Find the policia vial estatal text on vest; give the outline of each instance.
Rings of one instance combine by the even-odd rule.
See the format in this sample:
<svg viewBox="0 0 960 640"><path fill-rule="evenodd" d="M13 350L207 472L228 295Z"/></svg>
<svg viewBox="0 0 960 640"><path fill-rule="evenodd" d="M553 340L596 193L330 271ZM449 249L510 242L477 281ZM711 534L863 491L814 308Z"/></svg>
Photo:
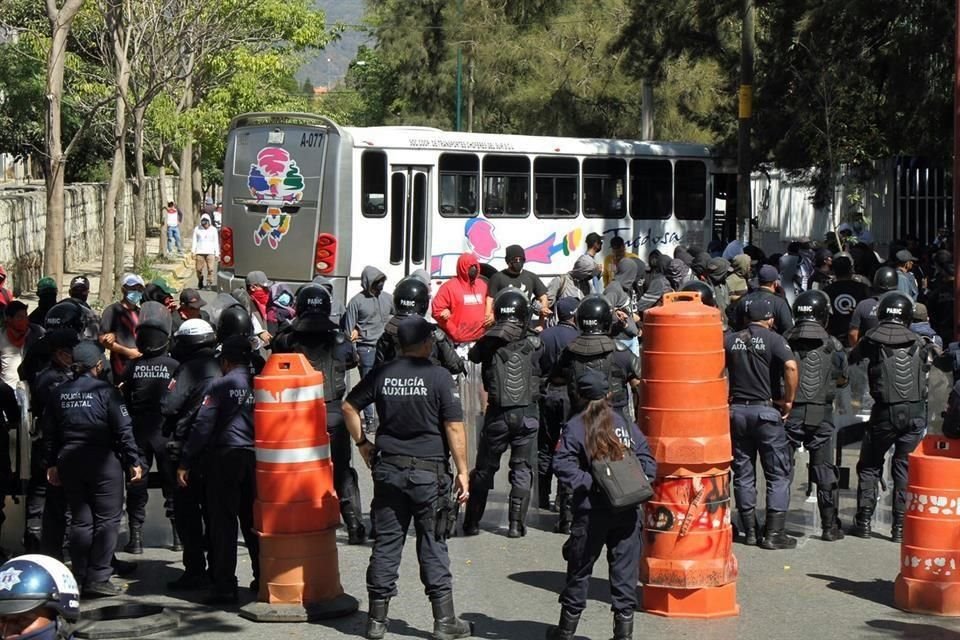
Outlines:
<svg viewBox="0 0 960 640"><path fill-rule="evenodd" d="M434 621L433 637L442 640L470 637L471 626L456 616L452 592L452 583L446 539L456 521L456 502L465 503L469 495L463 413L450 373L428 361L433 345L434 327L418 315L404 319L399 325L397 334L402 356L375 369L352 390L343 404L343 413L347 428L372 472L374 485L373 516L377 530L367 574L369 609L366 638L383 638L386 632L389 601L396 594L402 550L411 519L414 523L421 579L432 605ZM374 445L363 435L360 412L370 404L375 404L380 420ZM456 468L456 479L451 478L448 459L452 455Z"/></svg>
<svg viewBox="0 0 960 640"><path fill-rule="evenodd" d="M851 534L868 539L872 534L871 522L877 500L877 486L883 470L886 452L893 446L892 474L894 485L892 541L902 542L906 497L908 457L920 441L926 427L926 403L927 375L931 361L930 347L917 335L908 329L913 313L913 302L905 295L895 291L883 295L877 306L878 325L867 333L851 352L850 363L854 365L864 360L868 361L869 392L875 401L861 447L858 469L857 514Z"/></svg>

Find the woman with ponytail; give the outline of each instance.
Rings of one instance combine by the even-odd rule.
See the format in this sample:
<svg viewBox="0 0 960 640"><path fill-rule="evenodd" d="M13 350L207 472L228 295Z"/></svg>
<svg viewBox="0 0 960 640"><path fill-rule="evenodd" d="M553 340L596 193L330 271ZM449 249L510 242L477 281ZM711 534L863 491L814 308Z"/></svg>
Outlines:
<svg viewBox="0 0 960 640"><path fill-rule="evenodd" d="M608 400L609 386L606 376L595 370L588 370L576 380L576 389L584 409L565 425L553 462L554 471L559 481L572 490L574 518L570 536L562 551L567 563L566 584L559 598L562 608L559 625L547 631L547 640L573 640L581 613L585 608L589 582L594 565L606 545L609 564L609 578L614 619L614 640L630 640L633 636L633 617L637 604L636 589L641 549L641 505L614 510L594 482L591 470L594 460L621 460L628 450L636 456L648 478L656 477L656 464L645 437L635 424L628 424L619 413L613 410Z"/></svg>

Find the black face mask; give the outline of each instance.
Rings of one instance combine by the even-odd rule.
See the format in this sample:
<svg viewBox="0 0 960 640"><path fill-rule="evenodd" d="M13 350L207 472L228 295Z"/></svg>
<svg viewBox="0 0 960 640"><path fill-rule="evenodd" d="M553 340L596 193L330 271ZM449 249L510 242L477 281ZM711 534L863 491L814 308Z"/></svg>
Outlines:
<svg viewBox="0 0 960 640"><path fill-rule="evenodd" d="M475 266L468 267L468 278L471 282L475 281L478 276L479 272L479 268Z"/></svg>
<svg viewBox="0 0 960 640"><path fill-rule="evenodd" d="M519 274L523 271L524 261L511 261L508 265L509 271L515 274Z"/></svg>
<svg viewBox="0 0 960 640"><path fill-rule="evenodd" d="M370 291L374 296L378 296L382 293L384 285L384 280L378 280L371 285Z"/></svg>

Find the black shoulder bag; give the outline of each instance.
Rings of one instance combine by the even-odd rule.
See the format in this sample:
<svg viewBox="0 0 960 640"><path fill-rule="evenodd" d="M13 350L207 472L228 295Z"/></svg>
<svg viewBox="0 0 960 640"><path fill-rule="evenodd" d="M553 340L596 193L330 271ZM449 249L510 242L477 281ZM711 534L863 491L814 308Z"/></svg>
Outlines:
<svg viewBox="0 0 960 640"><path fill-rule="evenodd" d="M638 459L632 450L625 449L623 458L619 460L599 459L591 461L591 473L595 483L614 509L620 509L635 506L650 499L653 495L653 490L649 480L646 476Z"/></svg>

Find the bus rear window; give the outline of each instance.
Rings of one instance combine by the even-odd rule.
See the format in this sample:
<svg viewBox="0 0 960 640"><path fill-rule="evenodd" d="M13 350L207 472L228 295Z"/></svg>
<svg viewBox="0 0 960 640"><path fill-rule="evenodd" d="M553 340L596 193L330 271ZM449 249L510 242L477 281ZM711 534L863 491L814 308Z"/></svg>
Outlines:
<svg viewBox="0 0 960 640"><path fill-rule="evenodd" d="M522 156L508 156L488 155L483 158L483 212L488 217L526 217L529 213L530 163L529 158Z"/></svg>
<svg viewBox="0 0 960 640"><path fill-rule="evenodd" d="M361 211L365 217L384 217L386 213L387 158L385 153L380 151L364 151L361 157Z"/></svg>
<svg viewBox="0 0 960 640"><path fill-rule="evenodd" d="M477 156L470 154L457 154L445 153L439 157L439 200L440 214L445 217L474 217L477 213L477 188L479 181L480 162Z"/></svg>
<svg viewBox="0 0 960 640"><path fill-rule="evenodd" d="M579 163L576 158L562 157L537 157L534 163L535 185L535 210L537 217L550 218L575 217L578 210L577 204L578 200Z"/></svg>
<svg viewBox="0 0 960 640"><path fill-rule="evenodd" d="M633 219L666 219L670 217L672 210L672 167L669 160L633 160L630 164L630 214Z"/></svg>
<svg viewBox="0 0 960 640"><path fill-rule="evenodd" d="M608 159L585 159L583 162L584 216L598 218L623 218L626 212L626 160L610 158Z"/></svg>
<svg viewBox="0 0 960 640"><path fill-rule="evenodd" d="M676 162L675 169L675 214L678 219L687 220L701 220L705 218L707 202L707 174L705 165L702 161L681 160Z"/></svg>

